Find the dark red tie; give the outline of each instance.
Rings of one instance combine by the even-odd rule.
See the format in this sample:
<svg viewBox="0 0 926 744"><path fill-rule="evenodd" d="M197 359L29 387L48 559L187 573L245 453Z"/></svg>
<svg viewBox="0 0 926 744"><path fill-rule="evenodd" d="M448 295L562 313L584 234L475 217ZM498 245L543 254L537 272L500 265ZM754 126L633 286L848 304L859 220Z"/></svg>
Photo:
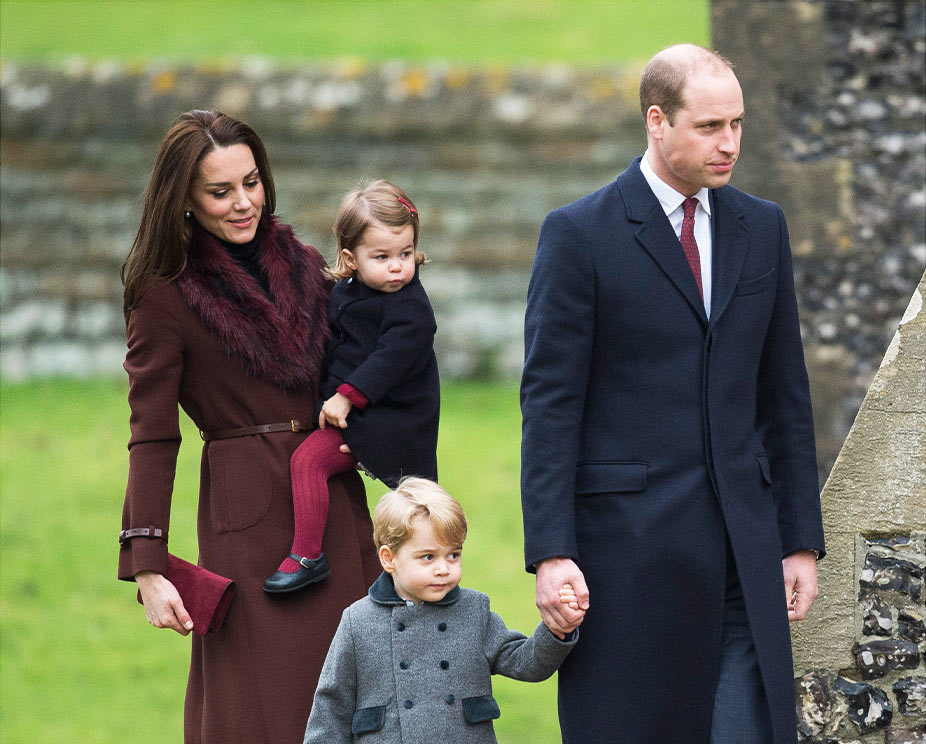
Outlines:
<svg viewBox="0 0 926 744"><path fill-rule="evenodd" d="M694 275L700 294L703 300L703 293L699 251L694 234L695 212L699 202L696 198L691 197L684 200L683 205L684 212L680 240L681 244L690 267Z"/></svg>

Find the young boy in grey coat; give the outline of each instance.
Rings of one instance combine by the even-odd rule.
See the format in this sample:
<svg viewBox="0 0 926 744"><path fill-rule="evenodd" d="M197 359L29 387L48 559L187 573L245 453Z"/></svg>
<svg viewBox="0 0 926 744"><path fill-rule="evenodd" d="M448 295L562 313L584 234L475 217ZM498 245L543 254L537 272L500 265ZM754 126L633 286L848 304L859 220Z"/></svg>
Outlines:
<svg viewBox="0 0 926 744"><path fill-rule="evenodd" d="M374 537L384 571L366 595L345 610L323 666L303 744L380 743L495 744L492 721L501 715L490 686L492 673L532 682L545 680L558 668L578 639L578 628L560 640L542 622L530 637L506 628L500 617L490 611L486 594L458 587L461 576L461 552L467 529L464 513L458 502L437 484L423 478L405 478L381 499L373 513ZM574 592L568 584L561 589L561 600L578 610Z"/></svg>

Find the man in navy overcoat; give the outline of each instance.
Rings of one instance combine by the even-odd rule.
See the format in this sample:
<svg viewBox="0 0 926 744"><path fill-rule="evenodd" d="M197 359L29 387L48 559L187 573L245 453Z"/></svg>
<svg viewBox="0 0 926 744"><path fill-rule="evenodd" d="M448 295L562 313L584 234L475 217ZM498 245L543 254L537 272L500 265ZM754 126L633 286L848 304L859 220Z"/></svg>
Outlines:
<svg viewBox="0 0 926 744"><path fill-rule="evenodd" d="M527 567L537 573L537 603L548 626L567 633L581 618L558 600L558 587L570 581L588 609L579 643L559 672L559 710L564 742L587 744L792 744L797 741L789 621L804 618L817 592L815 560L824 552L810 397L802 350L787 230L780 207L726 185L738 155L744 113L742 91L728 61L701 47L680 44L656 54L641 78L641 101L649 149L610 185L550 214L543 224L528 293L522 390L522 496Z"/></svg>

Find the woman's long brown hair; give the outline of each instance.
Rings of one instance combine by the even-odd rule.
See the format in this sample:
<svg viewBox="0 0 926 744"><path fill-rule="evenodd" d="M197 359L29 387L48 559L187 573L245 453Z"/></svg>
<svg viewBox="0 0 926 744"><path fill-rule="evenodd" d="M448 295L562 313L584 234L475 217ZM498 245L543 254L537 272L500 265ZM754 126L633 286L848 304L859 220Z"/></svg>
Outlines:
<svg viewBox="0 0 926 744"><path fill-rule="evenodd" d="M264 212L272 215L275 209L275 191L265 148L259 137L249 126L217 111L194 110L179 116L163 139L145 194L139 228L120 273L124 288L124 312L126 320L145 292L157 280L169 281L179 275L186 265L190 239L190 224L184 217L184 207L199 163L205 155L217 148L240 144L246 144L252 152L264 189Z"/></svg>

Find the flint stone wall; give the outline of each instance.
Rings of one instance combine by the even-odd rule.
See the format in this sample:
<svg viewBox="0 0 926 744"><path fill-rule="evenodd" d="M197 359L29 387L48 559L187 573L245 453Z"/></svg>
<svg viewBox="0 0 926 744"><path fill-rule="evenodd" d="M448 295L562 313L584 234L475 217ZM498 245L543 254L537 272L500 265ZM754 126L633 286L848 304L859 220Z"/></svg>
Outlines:
<svg viewBox="0 0 926 744"><path fill-rule="evenodd" d="M400 183L413 195L422 212L422 245L433 259L422 275L438 316L437 348L443 377L517 375L522 361L522 329L525 292L540 223L547 212L611 181L646 145L636 97L640 66L604 69L465 67L430 65L337 63L285 70L256 59L232 67L134 67L76 61L52 69L4 62L0 68L0 372L6 381L41 375L119 374L125 347L118 268L135 234L143 189L160 136L178 113L194 107L217 107L252 124L266 141L277 181L280 213L303 238L331 257L330 227L340 196L361 178L384 177ZM745 91L748 119L734 185L782 203L789 218L804 336L816 413L821 475L827 474L912 287L926 263L923 115L926 110L922 2L715 2L713 8L714 45L733 59Z"/></svg>
<svg viewBox="0 0 926 744"><path fill-rule="evenodd" d="M925 273L902 318L821 496L828 555L819 565L820 594L807 620L792 627L800 740L817 744L844 742L926 743L926 510L926 312L923 307L926 285Z"/></svg>
<svg viewBox="0 0 926 744"><path fill-rule="evenodd" d="M921 306L926 289L924 223L926 155L924 69L926 2L772 2L714 1L712 22L714 45L734 60L745 93L747 114L738 185L781 202L789 219L806 351L812 379L819 451L827 452L842 439L841 425L866 387L883 348L887 351L823 491L822 504L828 555L819 565L821 591L807 620L792 626L800 741L813 743L926 744L926 639L923 579L926 562L926 319ZM904 306L908 308L889 347L882 329L894 328ZM908 304L913 283L924 275Z"/></svg>
<svg viewBox="0 0 926 744"><path fill-rule="evenodd" d="M735 186L781 203L788 220L805 348L813 397L819 462L825 479L926 261L926 1L857 2L850 0L712 0L712 45L732 60L744 91L746 113L741 154L733 180Z"/></svg>

